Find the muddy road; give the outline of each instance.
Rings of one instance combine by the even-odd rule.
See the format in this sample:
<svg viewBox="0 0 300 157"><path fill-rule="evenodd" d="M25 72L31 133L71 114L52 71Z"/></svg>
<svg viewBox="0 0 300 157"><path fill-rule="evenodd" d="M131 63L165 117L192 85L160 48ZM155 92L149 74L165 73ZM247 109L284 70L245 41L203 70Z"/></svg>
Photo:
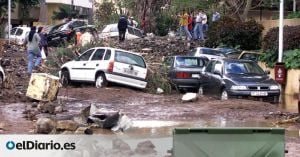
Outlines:
<svg viewBox="0 0 300 157"><path fill-rule="evenodd" d="M172 134L172 129L176 127L285 127L287 131L286 141L287 147L290 153L287 155L292 157L299 156L300 144L299 131L300 125L296 123L280 125L275 125L274 122L281 119L283 114L279 105L273 104L266 102L237 99L235 100L222 101L208 97L200 96L196 102L186 103L181 102L182 94L177 93L169 95L161 95L151 94L138 90L114 86L102 89L97 89L88 85L86 86L62 88L59 93L58 101L64 104L67 111L57 116L62 118L69 117L78 114L80 110L92 104L96 104L97 107L101 108L118 110L126 115L133 120L134 124L132 128L125 132L128 136L158 137L166 137L170 138ZM5 134L12 133L24 133L29 134L34 133L34 127L35 121L28 120L24 112L26 108L34 102L27 100L23 102L13 103L0 102L0 108L1 126L0 131ZM96 134L113 135L112 131L100 130L95 131Z"/></svg>

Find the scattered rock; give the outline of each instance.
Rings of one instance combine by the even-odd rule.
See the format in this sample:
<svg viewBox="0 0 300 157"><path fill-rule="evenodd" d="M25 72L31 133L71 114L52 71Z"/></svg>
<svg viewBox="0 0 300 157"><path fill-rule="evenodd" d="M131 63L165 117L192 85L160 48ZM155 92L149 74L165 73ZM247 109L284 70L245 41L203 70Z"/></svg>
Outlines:
<svg viewBox="0 0 300 157"><path fill-rule="evenodd" d="M56 105L54 104L49 102L49 103L40 102L37 107L39 111L43 113L47 113L54 114L55 113L55 109Z"/></svg>
<svg viewBox="0 0 300 157"><path fill-rule="evenodd" d="M56 129L60 131L66 131L64 130L70 131L74 131L78 128L78 124L71 120L62 120L64 121L59 121L58 120Z"/></svg>
<svg viewBox="0 0 300 157"><path fill-rule="evenodd" d="M71 131L65 130L67 131L65 131L62 133L60 134L69 135L75 134Z"/></svg>
<svg viewBox="0 0 300 157"><path fill-rule="evenodd" d="M133 124L132 120L127 116L122 114L121 115L116 126L112 128L112 131L123 131L121 132L125 131L130 128Z"/></svg>
<svg viewBox="0 0 300 157"><path fill-rule="evenodd" d="M63 112L63 108L60 104L60 106L56 106L55 109L54 113L56 114L59 113Z"/></svg>
<svg viewBox="0 0 300 157"><path fill-rule="evenodd" d="M138 143L136 150L135 148L135 153L142 155L156 154L158 152L155 149L155 148L154 144L150 141L148 141L150 140Z"/></svg>
<svg viewBox="0 0 300 157"><path fill-rule="evenodd" d="M54 132L56 127L56 123L52 120L48 118L41 118L37 120L36 125L36 133L41 134L48 134Z"/></svg>
<svg viewBox="0 0 300 157"><path fill-rule="evenodd" d="M77 128L77 130L75 132L75 134L83 134L92 135L93 133L93 132L90 128L86 127L81 127Z"/></svg>
<svg viewBox="0 0 300 157"><path fill-rule="evenodd" d="M159 94L163 94L164 92L164 90L160 88L157 88L157 89L156 93Z"/></svg>
<svg viewBox="0 0 300 157"><path fill-rule="evenodd" d="M197 100L197 98L198 98L196 93L185 93L187 94L183 95L182 100L182 102L193 102Z"/></svg>
<svg viewBox="0 0 300 157"><path fill-rule="evenodd" d="M114 139L112 142L112 149L122 154L129 156L134 154L129 145L130 144L128 144L122 140L120 139Z"/></svg>

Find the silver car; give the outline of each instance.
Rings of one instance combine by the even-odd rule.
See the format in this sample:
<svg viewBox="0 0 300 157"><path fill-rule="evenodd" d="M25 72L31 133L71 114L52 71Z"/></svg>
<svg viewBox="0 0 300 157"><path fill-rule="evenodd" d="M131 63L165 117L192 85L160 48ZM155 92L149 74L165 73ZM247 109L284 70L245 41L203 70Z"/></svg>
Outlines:
<svg viewBox="0 0 300 157"><path fill-rule="evenodd" d="M199 47L195 48L189 51L188 54L190 56L201 57L205 57L210 60L215 59L219 59L226 58L226 56L219 50L214 49L212 48L202 47Z"/></svg>

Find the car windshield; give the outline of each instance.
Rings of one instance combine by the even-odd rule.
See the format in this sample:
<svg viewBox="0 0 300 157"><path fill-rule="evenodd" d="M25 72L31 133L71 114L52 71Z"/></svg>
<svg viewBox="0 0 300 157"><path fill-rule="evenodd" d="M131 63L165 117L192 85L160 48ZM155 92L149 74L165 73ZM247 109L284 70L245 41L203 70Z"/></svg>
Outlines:
<svg viewBox="0 0 300 157"><path fill-rule="evenodd" d="M202 48L204 49L200 49L200 51L202 54L213 55L219 56L223 56L225 55L221 53L223 52L217 50Z"/></svg>
<svg viewBox="0 0 300 157"><path fill-rule="evenodd" d="M196 68L203 67L205 65L205 61L199 58L189 57L176 57L175 63L175 67L185 67Z"/></svg>
<svg viewBox="0 0 300 157"><path fill-rule="evenodd" d="M225 65L225 72L228 74L248 74L263 75L265 74L263 70L254 62L226 62Z"/></svg>
<svg viewBox="0 0 300 157"><path fill-rule="evenodd" d="M144 68L146 68L146 65L143 58L140 56L134 54L121 51L116 51L115 56L115 61L122 63L138 66Z"/></svg>

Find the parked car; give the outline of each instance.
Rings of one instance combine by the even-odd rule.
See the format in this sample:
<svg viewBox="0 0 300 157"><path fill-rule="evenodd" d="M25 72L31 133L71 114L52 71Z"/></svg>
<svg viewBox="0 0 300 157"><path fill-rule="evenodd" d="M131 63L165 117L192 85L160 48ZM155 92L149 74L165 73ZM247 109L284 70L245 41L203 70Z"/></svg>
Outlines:
<svg viewBox="0 0 300 157"><path fill-rule="evenodd" d="M259 56L263 55L262 54L261 52L249 51L244 51L239 55L238 59L250 60L258 62L256 61L259 61Z"/></svg>
<svg viewBox="0 0 300 157"><path fill-rule="evenodd" d="M204 57L208 58L209 60L214 59L225 58L226 56L220 51L212 48L202 47L199 47L195 48L189 51L188 54L189 56Z"/></svg>
<svg viewBox="0 0 300 157"><path fill-rule="evenodd" d="M200 83L199 78L200 80L200 74L202 70L202 69L208 61L208 59L206 58L201 57L181 56L172 56L165 59L164 64L165 65L166 65L168 69L168 76L173 84L179 89L184 89L182 90L189 89L199 89Z"/></svg>
<svg viewBox="0 0 300 157"><path fill-rule="evenodd" d="M57 46L61 44L65 43L65 41L69 41L74 38L73 37L75 34L75 30L78 29L82 31L87 29L85 28L88 28L93 31L92 32L94 35L94 31L96 35L97 33L97 32L94 26L85 24L85 21L79 20L76 20L60 24L53 26L48 27L46 30L48 45L51 46ZM72 29L74 30L72 34Z"/></svg>
<svg viewBox="0 0 300 157"><path fill-rule="evenodd" d="M226 59L216 59L210 61L201 75L201 85L199 89L199 94L211 95L218 96L220 99L225 100L231 97L238 96L267 97L271 97L274 102L278 102L280 94L280 88L278 84L265 72L258 66L256 62L248 60Z"/></svg>
<svg viewBox="0 0 300 157"><path fill-rule="evenodd" d="M104 87L110 82L126 85L142 89L146 87L147 83L146 79L147 75L147 66L142 56L128 51L107 47L96 47L88 50L82 53L79 57L72 61L68 62L61 67L60 76L63 85L67 85L71 82L75 81L80 82L94 82L96 87L99 88Z"/></svg>
<svg viewBox="0 0 300 157"><path fill-rule="evenodd" d="M105 26L105 27L102 31L99 36L99 38L103 39L106 38L118 38L119 36L119 34L117 24L112 24ZM131 27L133 26L128 26L128 28L125 35L125 38L130 40L133 39L143 38L145 35L144 36L143 31L137 28Z"/></svg>
<svg viewBox="0 0 300 157"><path fill-rule="evenodd" d="M220 51L228 58L233 59L237 59L240 55L242 51L237 49L230 48L224 47L219 47L221 48L216 48L214 49Z"/></svg>
<svg viewBox="0 0 300 157"><path fill-rule="evenodd" d="M25 41L26 36L30 31L30 27L14 27L11 31L11 33L10 38L12 42L14 42L19 45L23 45ZM8 36L5 37L8 38Z"/></svg>
<svg viewBox="0 0 300 157"><path fill-rule="evenodd" d="M3 69L0 65L0 88L2 88L3 83L5 79L5 74Z"/></svg>

